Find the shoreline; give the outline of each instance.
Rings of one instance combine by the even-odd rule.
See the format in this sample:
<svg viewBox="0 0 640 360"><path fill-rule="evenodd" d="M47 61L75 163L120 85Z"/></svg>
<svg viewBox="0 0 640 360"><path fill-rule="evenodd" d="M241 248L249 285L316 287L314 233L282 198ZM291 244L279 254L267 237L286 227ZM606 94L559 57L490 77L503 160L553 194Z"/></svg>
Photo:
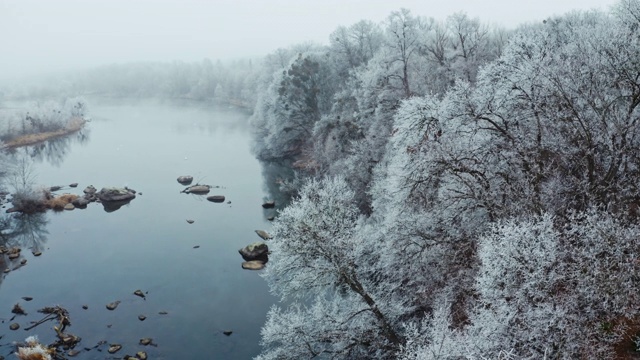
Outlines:
<svg viewBox="0 0 640 360"><path fill-rule="evenodd" d="M71 119L66 127L60 130L48 132L29 134L21 136L9 141L5 142L3 147L0 147L0 149L13 149L26 146L33 145L52 139L72 134L82 129L87 121L83 118L79 117L75 117Z"/></svg>

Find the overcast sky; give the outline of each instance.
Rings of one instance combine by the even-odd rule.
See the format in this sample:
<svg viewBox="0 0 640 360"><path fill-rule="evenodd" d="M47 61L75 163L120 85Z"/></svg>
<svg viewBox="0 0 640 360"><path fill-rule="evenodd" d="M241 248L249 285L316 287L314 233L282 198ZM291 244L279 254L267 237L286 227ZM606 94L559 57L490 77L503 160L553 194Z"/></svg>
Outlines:
<svg viewBox="0 0 640 360"><path fill-rule="evenodd" d="M562 14L573 9L589 9L596 8L607 11L616 0L357 0L105 0L0 0L0 78L12 76L78 68L116 62L156 60L165 61L176 60L191 61L206 58L224 60L265 55L275 49L306 41L327 43L328 35L339 25L350 25L363 19L381 22L392 11L405 7L414 14L443 19L454 12L463 11L472 17L479 17L483 22L503 25L511 28L523 22L536 22L554 14Z"/></svg>

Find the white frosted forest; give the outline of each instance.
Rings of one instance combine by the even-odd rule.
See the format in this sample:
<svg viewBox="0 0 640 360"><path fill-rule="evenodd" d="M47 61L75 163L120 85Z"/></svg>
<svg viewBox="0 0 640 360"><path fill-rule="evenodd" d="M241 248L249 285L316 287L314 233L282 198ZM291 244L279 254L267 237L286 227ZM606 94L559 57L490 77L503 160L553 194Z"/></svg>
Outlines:
<svg viewBox="0 0 640 360"><path fill-rule="evenodd" d="M276 50L260 61L144 63L105 66L41 86L1 89L0 98L17 99L38 95L65 97L80 95L183 98L237 105L254 111L251 120L255 156L264 161L290 160L296 170L296 178L282 183L283 190L294 193L294 201L277 215L268 244L271 254L263 275L273 293L283 300L272 308L261 331L263 351L256 359L617 359L638 357L640 345L640 0L620 0L610 12L573 12L509 31L459 13L439 21L403 10L391 13L383 24L365 20L334 30L327 45L307 43Z"/></svg>
<svg viewBox="0 0 640 360"><path fill-rule="evenodd" d="M458 359L528 359L629 358L640 344L640 260L639 194L640 179L640 1L623 0L609 13L579 11L507 32L457 13L442 23L403 11L392 13L383 25L364 22L335 30L327 47L306 47L278 51L267 58L268 65L253 118L257 140L256 153L262 159L295 158L300 172L298 198L276 218L271 258L264 277L284 302L272 308L262 332L264 351L258 359L345 358Z"/></svg>

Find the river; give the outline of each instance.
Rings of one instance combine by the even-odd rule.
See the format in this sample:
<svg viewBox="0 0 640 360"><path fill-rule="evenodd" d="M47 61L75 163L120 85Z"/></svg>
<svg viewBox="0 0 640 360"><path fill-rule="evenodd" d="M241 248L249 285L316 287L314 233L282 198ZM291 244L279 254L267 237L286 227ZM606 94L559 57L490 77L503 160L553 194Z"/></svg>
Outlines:
<svg viewBox="0 0 640 360"><path fill-rule="evenodd" d="M268 197L260 163L250 153L250 137L246 114L236 110L195 103L110 100L89 100L91 121L84 130L67 138L19 151L34 159L36 183L48 186L79 183L78 188L59 191L80 194L85 187L127 186L141 193L131 202L116 211L108 212L98 203L91 203L87 209L42 214L29 217L11 214L24 233L15 239L23 248L21 258L27 259L27 264L4 274L0 285L1 355L7 356L15 350L12 341L21 341L29 335L37 335L45 345L54 341L53 320L28 331L22 330L44 316L36 311L46 306L60 305L69 311L71 322L68 332L81 337L78 359L120 358L143 350L153 359L248 359L260 353L259 333L271 305L277 302L258 272L242 270L238 249L259 239L254 230L269 230L268 212L260 206ZM230 203L211 203L202 196L179 193L184 187L175 181L179 175L193 175L196 182L215 186L209 195L224 195ZM29 315L12 317L11 308L18 302ZM114 355L106 353L108 346L115 343L124 347ZM149 336L157 346L141 346L138 341ZM106 304L121 301L114 311L106 310ZM136 297L133 293L137 288L145 292L146 298ZM21 330L8 330L11 322L20 323ZM41 250L43 255L36 257L30 252L33 248ZM19 259L5 266L16 268ZM147 317L143 322L138 319L139 314ZM33 297L30 302L21 297ZM230 337L222 333L232 331Z"/></svg>

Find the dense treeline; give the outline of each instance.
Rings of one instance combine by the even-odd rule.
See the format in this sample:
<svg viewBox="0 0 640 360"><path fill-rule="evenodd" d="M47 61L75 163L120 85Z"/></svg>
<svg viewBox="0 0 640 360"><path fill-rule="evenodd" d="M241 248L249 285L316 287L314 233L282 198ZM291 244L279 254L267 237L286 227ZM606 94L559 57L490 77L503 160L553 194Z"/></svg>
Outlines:
<svg viewBox="0 0 640 360"><path fill-rule="evenodd" d="M294 157L307 178L294 202L278 215L270 245L272 254L265 276L274 291L291 305L274 306L262 331L264 351L260 359L307 358L399 358L408 359L479 358L628 358L638 353L640 338L639 258L640 150L640 0L621 0L611 13L583 12L557 17L507 33L457 13L442 23L403 11L392 13L382 26L365 21L334 31L328 47L312 46L279 51L269 56L263 69L273 76L263 76L253 121L258 141L255 153L264 160Z"/></svg>
<svg viewBox="0 0 640 360"><path fill-rule="evenodd" d="M218 101L252 109L256 101L256 88L261 72L260 66L254 66L252 60L240 60L224 64L220 61L213 62L207 58L199 62L149 62L112 64L77 72L52 76L46 79L25 80L0 90L0 100L4 97L11 100L25 100L96 95L100 96L138 98L159 98L190 99L200 101Z"/></svg>
<svg viewBox="0 0 640 360"><path fill-rule="evenodd" d="M381 160L393 126L393 116L402 101L411 97L431 94L440 96L460 78L473 83L480 65L497 57L506 43L509 34L505 30L489 27L463 14L455 14L443 22L415 16L405 9L391 14L383 25L362 21L349 27L341 27L331 33L329 47L312 46L279 51L269 56L263 69L274 73L261 87L253 121L257 136L256 153L262 160L294 156L299 159L298 165L318 174L343 175L358 193L357 199L363 209L369 208L370 199L362 192L370 186L374 166ZM288 54L292 60L287 63L280 60Z"/></svg>

